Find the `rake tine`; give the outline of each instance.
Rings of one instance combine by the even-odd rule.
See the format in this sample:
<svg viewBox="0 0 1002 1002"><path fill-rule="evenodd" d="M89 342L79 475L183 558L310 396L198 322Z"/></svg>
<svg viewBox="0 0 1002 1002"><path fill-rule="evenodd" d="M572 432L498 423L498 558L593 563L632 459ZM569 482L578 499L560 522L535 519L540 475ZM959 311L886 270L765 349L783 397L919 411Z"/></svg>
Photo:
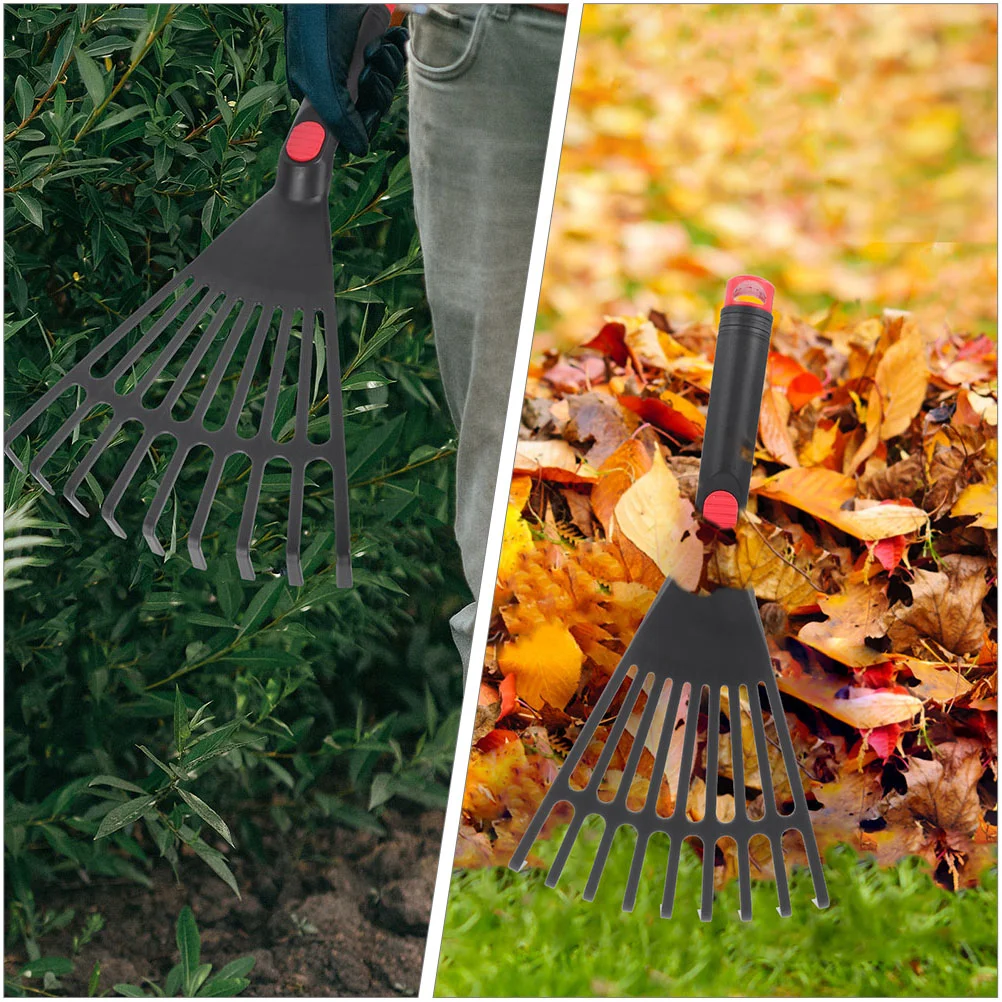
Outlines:
<svg viewBox="0 0 1002 1002"><path fill-rule="evenodd" d="M75 365L71 371L51 387L18 418L9 425L4 436L4 452L19 471L25 472L25 468L12 449L12 443L46 410L68 389L74 385L73 373L90 369L94 363L136 327L138 323L159 306L167 296L174 292L187 276L179 274L164 285L138 312L133 314L110 335Z"/></svg>
<svg viewBox="0 0 1002 1002"><path fill-rule="evenodd" d="M264 473L265 463L258 461L253 463L246 493L236 546L236 555L241 578L250 582L256 578L250 556L250 545L255 523L257 506L259 502Z"/></svg>
<svg viewBox="0 0 1002 1002"><path fill-rule="evenodd" d="M112 440L125 423L125 419L111 420L97 439L92 444L87 453L68 480L63 489L63 495L76 511L82 515L89 516L89 512L77 497L78 488Z"/></svg>
<svg viewBox="0 0 1002 1002"><path fill-rule="evenodd" d="M639 697L647 673L642 673L638 670L629 687L619 712L616 717L588 783L586 789L593 793L597 790L619 743L633 709ZM595 714L595 710L589 718L589 723Z"/></svg>
<svg viewBox="0 0 1002 1002"><path fill-rule="evenodd" d="M728 711L731 740L731 753L736 817L747 818L747 805L745 797L745 787L741 712L740 697L740 687L732 684L728 689Z"/></svg>
<svg viewBox="0 0 1002 1002"><path fill-rule="evenodd" d="M622 907L624 911L631 912L635 905L637 893L645 859L647 847L651 833L646 830L638 833L630 870L624 894Z"/></svg>
<svg viewBox="0 0 1002 1002"><path fill-rule="evenodd" d="M155 431L147 431L136 445L123 466L113 485L106 495L101 508L102 517L113 533L120 538L126 538L126 533L119 524L115 514L122 497L133 478L156 435Z"/></svg>
<svg viewBox="0 0 1002 1002"><path fill-rule="evenodd" d="M263 407L260 428L257 436L274 440L273 425L281 388L281 384L288 350L292 321L292 313L284 310L282 317Z"/></svg>
<svg viewBox="0 0 1002 1002"><path fill-rule="evenodd" d="M214 315L165 396L158 409L169 414L182 395L201 361L207 353L226 319L231 315L233 308L233 300L226 298L220 308ZM196 407L203 405L206 410L211 403L211 397L206 397L207 384L200 392ZM189 420L198 425L194 413Z"/></svg>
<svg viewBox="0 0 1002 1002"><path fill-rule="evenodd" d="M192 311L172 338L152 362L137 384L133 391L141 399L166 367L197 325L207 314L215 298L209 289L205 296ZM125 372L128 366L119 365L113 375L116 380ZM149 334L159 334L154 327Z"/></svg>
<svg viewBox="0 0 1002 1002"><path fill-rule="evenodd" d="M330 432L329 443L333 476L335 519L336 582L339 587L347 588L352 586L352 576L350 554L350 525L347 466L344 433L339 346L335 308L332 304L322 311L326 351L326 363Z"/></svg>
<svg viewBox="0 0 1002 1002"><path fill-rule="evenodd" d="M301 558L301 539L306 470L304 464L293 464L291 468L290 495L286 550L286 564L289 583L298 587L304 585L304 579Z"/></svg>
<svg viewBox="0 0 1002 1002"><path fill-rule="evenodd" d="M216 394L231 360L246 328L250 313L254 310L254 303L244 301L231 327L224 345L209 375L198 400L191 419L196 424L201 424ZM232 312L232 304L227 312L220 311L220 315L229 316ZM212 333L213 338L220 327L215 326Z"/></svg>
<svg viewBox="0 0 1002 1002"><path fill-rule="evenodd" d="M781 835L774 835L769 837L777 888L778 906L777 910L781 917L788 917L792 914L792 910L785 864Z"/></svg>
<svg viewBox="0 0 1002 1002"><path fill-rule="evenodd" d="M710 687L708 707L705 794L705 811L704 816L708 821L717 817L717 786L719 779L719 751L721 695L719 686Z"/></svg>
<svg viewBox="0 0 1002 1002"><path fill-rule="evenodd" d="M198 505L189 529L187 544L190 559L194 567L204 571L207 567L202 546L204 532L222 475L226 457L221 454L215 454L203 488Z"/></svg>
<svg viewBox="0 0 1002 1002"><path fill-rule="evenodd" d="M524 867L528 854L541 831L552 810L554 802L559 802L562 798L558 796L555 786L551 786L522 836L508 864L509 868L517 872Z"/></svg>
<svg viewBox="0 0 1002 1002"><path fill-rule="evenodd" d="M669 680L670 696L652 772L651 783L643 810L645 814L656 813L656 807L675 729L675 721L684 685L674 680Z"/></svg>
<svg viewBox="0 0 1002 1002"><path fill-rule="evenodd" d="M693 685L690 692L684 736L678 783L675 799L670 817L674 818L680 810L683 815L687 809L688 798L696 740L696 729L698 721L701 689L698 696Z"/></svg>
<svg viewBox="0 0 1002 1002"><path fill-rule="evenodd" d="M29 465L29 472L48 493L55 494L54 488L41 471L64 441L69 438L73 431L81 422L92 406L85 399L50 438L45 445L34 457Z"/></svg>
<svg viewBox="0 0 1002 1002"><path fill-rule="evenodd" d="M16 468L22 473L27 472L24 465L14 451L11 444L56 400L74 384L70 383L64 385L61 381L52 387L18 419L11 424L6 431L4 451ZM45 488L53 493L50 487ZM38 479L37 474L31 474Z"/></svg>
<svg viewBox="0 0 1002 1002"><path fill-rule="evenodd" d="M557 886L560 876L575 842L586 813L576 813L567 829L557 854L552 864L545 880L546 886L553 888Z"/></svg>
<svg viewBox="0 0 1002 1002"><path fill-rule="evenodd" d="M739 914L742 921L750 921L752 917L752 907L750 873L750 839L745 839L743 846L736 842L738 870L740 906Z"/></svg>
<svg viewBox="0 0 1002 1002"><path fill-rule="evenodd" d="M635 734L628 759L624 768L622 778L613 803L625 805L645 747L646 740L662 694L657 685L657 676L651 673L652 683L646 704Z"/></svg>
<svg viewBox="0 0 1002 1002"><path fill-rule="evenodd" d="M670 919L673 913L682 839L680 834L670 835L670 847L663 895L660 913L662 918Z"/></svg>
<svg viewBox="0 0 1002 1002"><path fill-rule="evenodd" d="M143 535L151 551L156 555L161 557L165 555L165 551L156 535L156 527L165 507L170 493L178 477L184 462L191 447L183 447L179 442L161 483L144 520L142 528Z"/></svg>
<svg viewBox="0 0 1002 1002"><path fill-rule="evenodd" d="M205 284L194 282L184 293L151 327L123 357L104 378L113 385L147 350L152 344L198 294L208 288ZM206 311L211 302L208 292L188 317L181 329L169 343L167 347L174 345L174 351L197 321ZM127 332L136 328L135 317L129 317Z"/></svg>
<svg viewBox="0 0 1002 1002"><path fill-rule="evenodd" d="M829 907L829 897L821 859L814 835L813 830L809 829L802 832L802 837L808 859L815 892L814 903L820 910Z"/></svg>
<svg viewBox="0 0 1002 1002"><path fill-rule="evenodd" d="M624 655L592 710L569 753L556 780L551 785L521 838L508 864L511 869L518 871L524 867L529 852L554 806L566 798L563 788L587 749L628 672L630 667L629 659Z"/></svg>
<svg viewBox="0 0 1002 1002"><path fill-rule="evenodd" d="M582 898L587 901L592 901L595 897L610 849L618 827L613 820L609 819L606 824L589 876Z"/></svg>
<svg viewBox="0 0 1002 1002"><path fill-rule="evenodd" d="M227 416L224 427L232 430L236 428L243 410L273 317L276 308L262 305L251 344L248 350Z"/></svg>
<svg viewBox="0 0 1002 1002"><path fill-rule="evenodd" d="M713 883L715 859L716 840L701 838L703 848L701 905L699 911L700 921L707 922L712 921L714 896L714 888Z"/></svg>
<svg viewBox="0 0 1002 1002"><path fill-rule="evenodd" d="M765 814L776 809L775 796L772 780L770 764L758 689L749 689L750 713L755 741L757 758L761 780Z"/></svg>

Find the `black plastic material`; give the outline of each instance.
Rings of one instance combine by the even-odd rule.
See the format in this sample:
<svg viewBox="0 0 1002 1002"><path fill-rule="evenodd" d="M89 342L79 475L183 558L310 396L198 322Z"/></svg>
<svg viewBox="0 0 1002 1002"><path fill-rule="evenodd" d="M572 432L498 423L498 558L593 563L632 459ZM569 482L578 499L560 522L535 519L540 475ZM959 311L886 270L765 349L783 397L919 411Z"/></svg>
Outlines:
<svg viewBox="0 0 1002 1002"><path fill-rule="evenodd" d="M623 902L624 911L633 909L649 840L656 831L669 835L670 847L661 910L662 918L672 916L682 841L698 837L703 854L701 920L712 918L715 847L720 839L731 838L736 842L741 919L751 920L750 839L765 835L771 845L780 915L792 914L781 840L791 829L800 833L811 868L817 907L828 907L827 888L800 774L753 591L721 588L706 597L688 592L669 579L663 586L595 706L510 861L511 869L520 870L554 807L566 801L574 812L545 882L555 887L586 816L597 815L606 822L583 897L593 899L616 831L626 824L638 833ZM717 488L731 492L743 507L746 501L772 318L762 308L738 305L724 308L722 313L699 487L701 499ZM742 686L746 689L762 792L763 816L753 819L747 810L741 726L730 726L732 773L736 816L729 822L717 818L717 782L722 693L726 691L730 717L738 722ZM571 777L631 671L634 675L586 787L572 789ZM672 815L662 817L656 809L683 694L687 692L678 786ZM698 721L705 691L707 725L705 814L696 822L687 815L688 795L698 741ZM667 699L648 795L640 810L631 810L626 803L652 724ZM791 791L793 812L785 815L778 811L769 763L762 702L771 713ZM640 695L649 693L613 800L600 799L599 790Z"/></svg>
<svg viewBox="0 0 1002 1002"><path fill-rule="evenodd" d="M772 314L760 307L748 305L729 305L721 310L713 369L710 400L700 465L696 504L700 511L707 497L717 490L725 490L737 500L739 508L743 508L747 502L773 319Z"/></svg>
<svg viewBox="0 0 1002 1002"><path fill-rule="evenodd" d="M328 200L336 141L329 132L316 158L301 164L281 152L275 185L145 304L81 360L5 431L5 453L22 470L11 444L69 389L79 388L81 403L29 462L29 471L48 492L55 492L41 470L91 410L104 403L113 414L64 487L63 494L80 514L89 514L77 496L78 487L127 422L138 422L144 430L105 498L100 512L115 534L125 537L115 510L155 439L168 434L177 445L145 517L142 531L151 551L164 555L156 527L187 458L198 445L212 449L212 463L188 532L188 549L193 565L205 570L202 539L227 458L243 454L251 463L236 548L241 578L254 580L250 549L266 466L273 460L286 460L291 471L286 557L287 578L292 585L302 585L301 539L307 465L322 461L333 468L337 585L351 587L350 533L339 350ZM325 377L329 398L329 439L319 444L308 436L314 321L322 327L325 349ZM224 424L214 431L202 424L239 345L251 338ZM298 351L294 434L280 443L272 433L287 362L294 359ZM355 97L366 45L386 31L390 17L385 5L372 5L362 23L351 69L350 90ZM237 431L257 368L270 354L270 371L256 435L245 439ZM226 337L191 414L180 420L170 413L218 336ZM165 310L106 375L95 376L91 369L161 307ZM164 399L152 408L142 399L184 348L192 352ZM155 358L132 389L119 393L115 384L155 353ZM320 119L305 99L293 125ZM277 340L267 345L269 329L277 329ZM249 324L257 313L252 337Z"/></svg>

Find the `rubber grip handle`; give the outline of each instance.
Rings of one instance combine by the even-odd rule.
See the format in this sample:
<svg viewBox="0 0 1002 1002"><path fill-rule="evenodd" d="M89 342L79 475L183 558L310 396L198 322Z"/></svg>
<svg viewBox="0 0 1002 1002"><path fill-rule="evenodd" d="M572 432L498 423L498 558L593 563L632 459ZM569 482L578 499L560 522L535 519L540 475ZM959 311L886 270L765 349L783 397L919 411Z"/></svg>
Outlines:
<svg viewBox="0 0 1002 1002"><path fill-rule="evenodd" d="M308 99L304 98L280 154L276 175L276 189L291 201L303 203L314 203L328 199L332 177L334 155L339 142ZM363 16L348 72L347 87L352 101L357 101L359 78L365 64L365 50L369 44L386 33L390 22L390 10L387 4L371 4Z"/></svg>
<svg viewBox="0 0 1002 1002"><path fill-rule="evenodd" d="M754 276L739 276L729 281L719 323L708 411L697 490L697 507L706 519L723 528L734 528L739 512L747 502L773 322L771 309L774 293L772 284Z"/></svg>

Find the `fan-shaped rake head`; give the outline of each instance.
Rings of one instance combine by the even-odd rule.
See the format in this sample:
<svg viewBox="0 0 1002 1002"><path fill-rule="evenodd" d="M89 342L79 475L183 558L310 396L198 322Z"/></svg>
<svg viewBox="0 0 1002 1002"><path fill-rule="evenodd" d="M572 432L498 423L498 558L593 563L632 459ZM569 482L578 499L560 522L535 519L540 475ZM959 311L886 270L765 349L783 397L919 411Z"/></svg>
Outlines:
<svg viewBox="0 0 1002 1002"><path fill-rule="evenodd" d="M319 461L333 470L338 585L351 586L346 465L328 195L336 142L307 101L303 103L280 159L275 185L221 234L202 253L79 362L6 430L4 451L23 470L14 441L39 421L42 443L27 468L50 494L55 490L43 470L61 448L69 447L71 472L63 493L76 510L87 514L77 491L108 449L121 442L127 426L138 425L142 431L100 506L103 517L117 535L125 535L115 512L147 455L155 462L162 437L173 450L147 511L141 531L153 552L164 555L156 527L187 463L203 446L212 452L201 495L189 527L188 548L194 566L205 569L202 536L226 469L247 486L235 544L241 577L254 579L250 550L262 488L270 483L269 463L280 462L289 468L286 563L290 584L303 584L300 546L307 467ZM375 4L366 16L351 67L357 79L365 44L385 29L386 8ZM86 421L101 428L79 463L78 428ZM75 393L67 415L63 396Z"/></svg>
<svg viewBox="0 0 1002 1002"><path fill-rule="evenodd" d="M317 461L329 465L334 473L339 585L351 586L346 465L341 396L341 373L333 292L270 303L265 289L243 282L224 286L204 273L197 259L84 358L6 430L5 451L15 465L24 468L14 446L21 435L37 430L28 472L50 493L56 492L44 469L62 451L70 472L61 489L66 499L80 514L89 514L77 492L101 461L114 478L103 497L100 513L114 534L125 537L117 512L126 492L146 461L160 476L142 523L142 534L153 553L165 554L156 529L184 469L202 481L195 511L188 513L187 549L193 566L205 569L202 540L225 469L230 471L226 486L246 483L236 537L236 558L241 578L255 579L250 549L266 474L288 469L288 520L286 566L291 584L304 584L301 546L308 468ZM97 436L82 450L75 436L83 423L92 426ZM133 447L117 468L108 457L125 441ZM211 451L206 471L199 468L201 446Z"/></svg>
<svg viewBox="0 0 1002 1002"><path fill-rule="evenodd" d="M688 839L700 844L703 856L700 919L712 918L716 854L730 840L734 843L742 920L751 920L751 865L765 869L765 855L757 847L764 840L775 874L780 915L790 916L791 905L784 858L784 835L800 836L813 879L817 907L828 907L828 894L807 803L753 593L724 588L705 598L688 592L669 581L663 588L603 692L509 863L520 870L554 808L566 802L574 812L545 881L555 887L587 817L597 814L605 823L583 897L593 900L617 830L626 825L636 832L636 842L623 899L624 911L634 907L649 842L656 832L670 839L661 915L672 916L682 843ZM635 781L651 764L646 793L636 791ZM610 724L608 714L625 686L625 693ZM596 741L600 728L609 725L604 744ZM773 767L785 775L774 782ZM762 705L772 714L767 723ZM699 724L705 711L705 731Z"/></svg>

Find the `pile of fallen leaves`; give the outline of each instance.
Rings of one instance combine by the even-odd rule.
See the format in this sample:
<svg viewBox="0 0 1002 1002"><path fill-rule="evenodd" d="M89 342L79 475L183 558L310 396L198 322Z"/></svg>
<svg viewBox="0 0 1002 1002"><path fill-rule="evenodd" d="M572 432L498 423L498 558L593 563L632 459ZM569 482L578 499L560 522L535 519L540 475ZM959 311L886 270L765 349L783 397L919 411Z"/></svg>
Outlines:
<svg viewBox="0 0 1002 1002"><path fill-rule="evenodd" d="M842 841L886 864L919 853L947 887L973 883L993 857L996 838L997 700L997 392L995 343L985 337L931 332L906 313L886 310L883 315L843 326L778 314L764 393L751 497L735 530L726 533L699 521L693 506L715 345L714 328L699 323L675 331L664 314L608 318L590 341L566 354L547 353L530 370L507 518L456 865L504 865L666 576L693 590L746 586L756 594L822 850ZM653 747L645 748L629 800L638 806L651 781ZM616 786L633 727L602 782ZM721 880L733 870L733 860L717 851ZM677 792L661 776L659 795L668 805ZM586 775L597 755L588 753L579 768ZM758 772L745 769L753 797Z"/></svg>

